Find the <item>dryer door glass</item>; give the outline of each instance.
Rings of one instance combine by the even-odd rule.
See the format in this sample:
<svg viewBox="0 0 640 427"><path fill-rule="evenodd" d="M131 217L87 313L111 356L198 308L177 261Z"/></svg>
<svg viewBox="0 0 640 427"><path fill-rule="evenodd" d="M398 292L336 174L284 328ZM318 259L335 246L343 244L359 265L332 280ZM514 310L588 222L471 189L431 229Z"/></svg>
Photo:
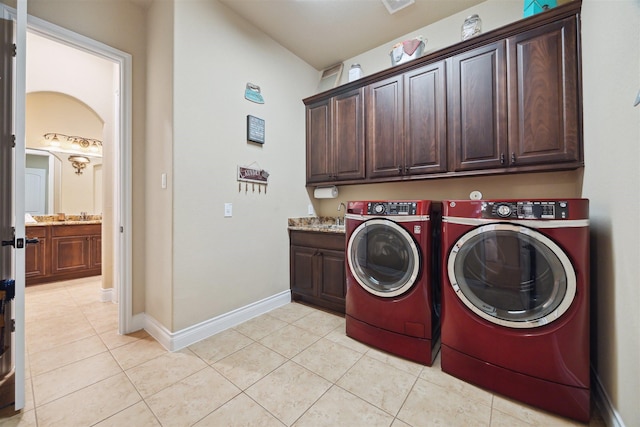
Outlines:
<svg viewBox="0 0 640 427"><path fill-rule="evenodd" d="M360 224L354 231L349 239L347 251L349 269L356 280L367 292L383 297L394 297L407 291L413 286L419 273L421 264L420 253L412 236L403 228L395 222L383 219L373 219Z"/></svg>
<svg viewBox="0 0 640 427"><path fill-rule="evenodd" d="M523 226L508 224L490 224L472 230L459 239L451 253L448 262L448 271L450 282L459 298L471 309L483 318L497 324L517 328L531 328L550 323L561 316L570 306L576 291L576 277L572 266L566 254L552 241L541 233Z"/></svg>

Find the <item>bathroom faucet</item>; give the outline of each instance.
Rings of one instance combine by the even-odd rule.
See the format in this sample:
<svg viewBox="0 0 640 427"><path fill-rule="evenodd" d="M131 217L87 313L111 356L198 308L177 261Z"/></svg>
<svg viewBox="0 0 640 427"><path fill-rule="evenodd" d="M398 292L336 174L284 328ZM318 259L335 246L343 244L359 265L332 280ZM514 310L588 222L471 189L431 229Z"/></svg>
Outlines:
<svg viewBox="0 0 640 427"><path fill-rule="evenodd" d="M344 221L344 215L342 218L338 217L336 219L336 224L337 226L341 226L345 224ZM340 212L342 208L344 208L344 212L346 212L346 205L342 202L340 202L338 206L338 212Z"/></svg>

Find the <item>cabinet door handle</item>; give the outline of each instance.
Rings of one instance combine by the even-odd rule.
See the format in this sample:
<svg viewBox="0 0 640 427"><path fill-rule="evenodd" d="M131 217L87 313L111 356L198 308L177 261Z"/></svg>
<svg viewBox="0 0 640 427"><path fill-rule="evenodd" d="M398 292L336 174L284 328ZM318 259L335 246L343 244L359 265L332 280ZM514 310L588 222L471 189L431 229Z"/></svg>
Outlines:
<svg viewBox="0 0 640 427"><path fill-rule="evenodd" d="M503 166L505 163L505 158L504 153L501 153L500 156L500 162Z"/></svg>
<svg viewBox="0 0 640 427"><path fill-rule="evenodd" d="M27 237L26 242L27 245L32 244L37 244L39 243L39 239L35 238L31 239L29 239Z"/></svg>
<svg viewBox="0 0 640 427"><path fill-rule="evenodd" d="M516 157L514 152L512 152L511 155L511 163L514 164L516 163Z"/></svg>
<svg viewBox="0 0 640 427"><path fill-rule="evenodd" d="M400 174L401 176L403 169L403 167L402 166L398 166L398 174Z"/></svg>
<svg viewBox="0 0 640 427"><path fill-rule="evenodd" d="M404 170L405 174L408 174L410 170L410 167L409 166L405 166L405 169Z"/></svg>

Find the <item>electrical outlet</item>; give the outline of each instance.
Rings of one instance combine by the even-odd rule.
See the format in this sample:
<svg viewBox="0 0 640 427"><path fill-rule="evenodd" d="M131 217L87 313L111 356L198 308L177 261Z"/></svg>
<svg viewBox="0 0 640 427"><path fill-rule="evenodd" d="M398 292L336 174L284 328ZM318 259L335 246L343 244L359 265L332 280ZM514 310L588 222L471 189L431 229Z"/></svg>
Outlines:
<svg viewBox="0 0 640 427"><path fill-rule="evenodd" d="M224 206L224 217L232 217L232 203L225 203Z"/></svg>
<svg viewBox="0 0 640 427"><path fill-rule="evenodd" d="M312 204L309 204L308 207L308 215L313 215L315 214L314 209Z"/></svg>

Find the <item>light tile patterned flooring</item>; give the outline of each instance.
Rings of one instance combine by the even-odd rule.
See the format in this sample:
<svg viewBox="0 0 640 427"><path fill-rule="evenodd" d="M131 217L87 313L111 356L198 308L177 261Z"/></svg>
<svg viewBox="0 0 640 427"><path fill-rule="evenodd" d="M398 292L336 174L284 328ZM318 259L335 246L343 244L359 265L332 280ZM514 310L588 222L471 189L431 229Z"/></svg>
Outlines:
<svg viewBox="0 0 640 427"><path fill-rule="evenodd" d="M479 389L441 372L438 359L433 367L427 367L394 357L345 337L343 318L294 302L173 353L166 351L144 331L125 336L117 336L117 305L98 302L99 280L84 279L27 288L27 406L17 415L8 407L0 415L0 426L132 426L136 427L151 426L394 426L565 426L580 425ZM602 419L594 412L591 426L604 426Z"/></svg>

